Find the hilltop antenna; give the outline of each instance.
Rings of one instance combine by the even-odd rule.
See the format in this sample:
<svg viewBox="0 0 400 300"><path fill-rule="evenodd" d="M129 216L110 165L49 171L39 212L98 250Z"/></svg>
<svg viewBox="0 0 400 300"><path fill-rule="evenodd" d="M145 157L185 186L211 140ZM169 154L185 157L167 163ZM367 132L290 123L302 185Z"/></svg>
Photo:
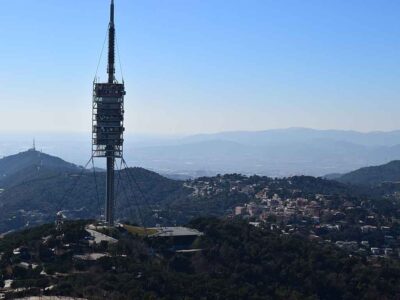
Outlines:
<svg viewBox="0 0 400 300"><path fill-rule="evenodd" d="M33 146L32 150L35 151L36 151L35 138L33 140Z"/></svg>
<svg viewBox="0 0 400 300"><path fill-rule="evenodd" d="M93 90L93 109L92 120L93 124L92 135L92 157L105 157L107 164L106 189L105 212L105 221L107 225L113 226L115 221L114 178L115 158L122 158L123 152L123 137L124 127L123 123L124 117L124 102L125 90L124 83L119 84L115 78L115 35L114 12L114 0L111 0L110 13L110 18L108 32L108 65L107 67L108 79L107 83L97 83L95 78Z"/></svg>

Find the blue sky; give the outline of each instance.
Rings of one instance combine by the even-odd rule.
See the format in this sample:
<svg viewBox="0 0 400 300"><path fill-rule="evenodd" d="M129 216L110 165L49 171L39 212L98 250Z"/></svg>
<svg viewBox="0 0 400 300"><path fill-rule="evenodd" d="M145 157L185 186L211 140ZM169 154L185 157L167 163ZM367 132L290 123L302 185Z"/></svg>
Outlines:
<svg viewBox="0 0 400 300"><path fill-rule="evenodd" d="M117 35L127 93L126 102L126 126L129 133L184 134L233 130L257 130L291 127L310 127L323 129L390 130L400 129L400 2L395 0L286 0L282 1L268 0L224 0L116 0ZM0 50L0 131L71 131L90 132L91 86L107 29L109 1L105 0L26 0L10 1L0 0L0 35L2 40ZM105 80L105 54L98 75Z"/></svg>

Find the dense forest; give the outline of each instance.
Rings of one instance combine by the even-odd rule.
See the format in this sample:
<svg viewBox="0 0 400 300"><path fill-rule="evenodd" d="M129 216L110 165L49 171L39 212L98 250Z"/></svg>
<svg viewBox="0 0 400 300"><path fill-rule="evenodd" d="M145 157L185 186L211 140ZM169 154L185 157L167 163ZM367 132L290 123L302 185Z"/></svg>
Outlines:
<svg viewBox="0 0 400 300"><path fill-rule="evenodd" d="M14 279L13 287L30 288L20 295L39 294L46 286L54 286L52 290L47 290L44 294L60 294L91 299L274 299L398 299L400 295L400 264L396 261L377 259L371 262L362 256L352 256L332 246L309 241L299 237L278 235L265 228L257 228L239 220L196 219L190 225L206 234L194 241L192 247L203 251L191 253L177 253L171 250L171 241L131 235L121 230L112 234L119 239L118 244L110 245L104 244L88 247L85 243L85 222L67 222L64 227L64 234L57 233L51 224L18 233L10 234L0 242L0 252L4 253L0 264L2 279ZM111 254L96 261L83 261L74 259L74 254L86 252L97 252L101 251ZM67 244L74 249L56 255L48 249ZM23 260L38 264L39 268L26 270L15 264ZM25 247L24 257L13 255L12 248ZM48 237L44 244L43 237Z"/></svg>

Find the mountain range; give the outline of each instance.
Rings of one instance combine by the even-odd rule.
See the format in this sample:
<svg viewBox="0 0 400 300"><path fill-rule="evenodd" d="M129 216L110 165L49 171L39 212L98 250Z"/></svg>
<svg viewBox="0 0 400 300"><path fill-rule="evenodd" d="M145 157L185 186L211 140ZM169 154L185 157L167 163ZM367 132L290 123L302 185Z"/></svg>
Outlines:
<svg viewBox="0 0 400 300"><path fill-rule="evenodd" d="M345 173L366 166L383 164L393 160L400 159L400 131L363 133L352 131L326 130L317 130L301 128L292 128L252 132L231 132L197 135L174 140L157 146L126 146L129 158L133 163L164 172L180 172L195 175L197 171L201 175L215 175L215 173L230 173L257 174L271 176L282 176L303 175L320 176L330 173Z"/></svg>
<svg viewBox="0 0 400 300"><path fill-rule="evenodd" d="M400 159L400 131L363 133L354 131L330 130L318 130L303 128L291 128L260 131L248 131L226 132L211 134L203 134L181 137L125 135L125 158L129 166L139 166L175 178L186 178L229 173L255 174L271 176L284 176L301 175L322 176L333 173L346 173L364 167L383 164ZM68 134L64 136L62 134L57 136L47 135L37 136L39 148L47 152L81 165L90 157L90 134ZM29 147L30 137L13 135L4 136L0 135L0 155L8 155ZM77 143L81 147L73 147Z"/></svg>

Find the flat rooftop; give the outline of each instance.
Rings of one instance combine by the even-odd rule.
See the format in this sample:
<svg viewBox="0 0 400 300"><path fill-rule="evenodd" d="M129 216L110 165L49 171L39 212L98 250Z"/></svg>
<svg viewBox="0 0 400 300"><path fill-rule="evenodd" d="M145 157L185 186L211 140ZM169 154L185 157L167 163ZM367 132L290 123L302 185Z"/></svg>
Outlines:
<svg viewBox="0 0 400 300"><path fill-rule="evenodd" d="M195 229L184 227L154 227L148 229L153 230L157 230L157 233L150 235L153 237L164 237L185 236L201 236L204 234L199 231Z"/></svg>
<svg viewBox="0 0 400 300"><path fill-rule="evenodd" d="M92 229L86 228L86 231L94 238L94 242L99 244L100 243L103 241L111 243L115 243L119 241L116 239L101 233Z"/></svg>

